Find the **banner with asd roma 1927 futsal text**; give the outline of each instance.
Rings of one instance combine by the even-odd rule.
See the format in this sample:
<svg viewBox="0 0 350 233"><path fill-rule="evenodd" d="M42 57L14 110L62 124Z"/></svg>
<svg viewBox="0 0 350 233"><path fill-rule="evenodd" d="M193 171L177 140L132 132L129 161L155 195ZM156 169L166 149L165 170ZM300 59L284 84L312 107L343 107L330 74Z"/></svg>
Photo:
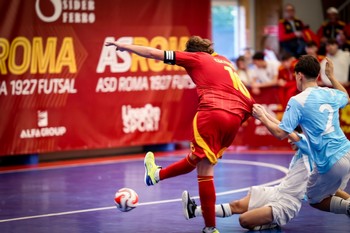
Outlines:
<svg viewBox="0 0 350 233"><path fill-rule="evenodd" d="M1 0L0 5L0 103L1 114L0 135L0 155L5 155L83 149L91 149L162 143L188 139L191 134L191 123L196 109L197 99L194 85L184 70L177 66L166 65L160 61L148 60L126 52L116 52L114 48L104 46L106 41L112 41L156 47L165 50L183 50L186 42L190 35L197 35L210 38L210 0L169 0L165 1L151 0L102 0L15 0L7 1Z"/></svg>

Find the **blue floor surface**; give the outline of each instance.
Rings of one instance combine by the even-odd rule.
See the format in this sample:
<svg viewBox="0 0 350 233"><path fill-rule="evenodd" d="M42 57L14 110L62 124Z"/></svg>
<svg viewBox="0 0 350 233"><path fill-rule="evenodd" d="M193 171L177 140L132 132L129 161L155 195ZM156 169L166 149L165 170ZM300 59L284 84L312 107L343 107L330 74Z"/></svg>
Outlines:
<svg viewBox="0 0 350 233"><path fill-rule="evenodd" d="M203 218L197 218L189 220L184 219L180 200L182 191L186 189L194 196L198 195L196 172L163 181L152 187L148 187L143 183L144 173L144 168L142 159L122 161L113 161L91 165L82 165L16 172L8 172L0 173L0 232L9 233L21 233L25 232L46 233L78 232L87 233L94 232L98 233L121 232L182 232L186 233L200 232L203 227ZM215 182L217 195L217 203L226 202L245 196L250 185L275 184L284 177L292 154L248 154L226 153L215 169ZM306 232L329 233L334 232L341 233L350 232L350 219L344 215L337 215L320 211L312 208L305 202L299 216L286 225L279 229L263 231L264 232ZM126 213L119 212L114 205L113 198L116 191L124 186L134 189L138 193L140 204L136 209ZM230 232L248 232L238 224L238 214L229 218L217 219L217 226L221 233ZM179 156L156 157L157 162L162 166L166 166L184 157L185 155Z"/></svg>

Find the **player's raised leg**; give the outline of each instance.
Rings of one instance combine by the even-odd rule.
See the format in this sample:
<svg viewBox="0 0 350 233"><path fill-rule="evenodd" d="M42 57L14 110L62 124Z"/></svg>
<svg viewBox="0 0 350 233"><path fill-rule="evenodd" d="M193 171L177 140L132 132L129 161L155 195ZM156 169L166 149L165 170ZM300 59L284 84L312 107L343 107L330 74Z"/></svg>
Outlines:
<svg viewBox="0 0 350 233"><path fill-rule="evenodd" d="M159 172L161 168L161 167L156 165L154 157L154 155L152 152L148 152L145 157L144 159L145 173L144 180L145 184L149 186L154 185L159 182Z"/></svg>
<svg viewBox="0 0 350 233"><path fill-rule="evenodd" d="M145 157L144 159L145 171L145 183L149 186L154 185L160 181L169 178L174 177L191 172L195 169L197 164L200 159L200 158L196 157L195 155L189 154L184 158L172 164L165 168L156 165L154 155L152 152L148 152Z"/></svg>

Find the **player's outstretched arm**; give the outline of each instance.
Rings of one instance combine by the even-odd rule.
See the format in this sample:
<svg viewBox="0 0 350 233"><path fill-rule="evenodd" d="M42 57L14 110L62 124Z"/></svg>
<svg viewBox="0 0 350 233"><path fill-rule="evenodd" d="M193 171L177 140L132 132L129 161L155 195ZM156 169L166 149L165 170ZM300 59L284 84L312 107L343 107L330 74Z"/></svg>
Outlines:
<svg viewBox="0 0 350 233"><path fill-rule="evenodd" d="M280 122L280 121L267 112L265 108L261 105L257 105L255 106L259 106L268 119L278 125Z"/></svg>
<svg viewBox="0 0 350 233"><path fill-rule="evenodd" d="M262 109L264 112L264 113L268 119L277 125L281 124L280 123L280 121L267 112L265 108L260 105ZM291 141L296 142L300 140L300 138L296 132L292 132L292 133L288 135L288 137Z"/></svg>
<svg viewBox="0 0 350 233"><path fill-rule="evenodd" d="M142 46L130 44L125 44L113 42L107 42L106 41L105 46L115 46L116 48L116 50L122 51L126 51L131 52L143 57L158 60L164 60L164 51L159 49L145 46Z"/></svg>
<svg viewBox="0 0 350 233"><path fill-rule="evenodd" d="M349 99L349 96L346 89L344 87L335 77L334 74L334 66L332 61L327 56L326 58L325 57L326 61L325 73L328 78L332 84L334 88L339 90L345 93L348 97ZM350 103L350 100L347 102Z"/></svg>
<svg viewBox="0 0 350 233"><path fill-rule="evenodd" d="M254 104L253 107L253 115L256 119L260 120L275 137L281 140L287 137L288 136L288 132L286 132L283 130L279 128L278 124L277 124L266 116L264 112L265 111L262 106L258 104Z"/></svg>

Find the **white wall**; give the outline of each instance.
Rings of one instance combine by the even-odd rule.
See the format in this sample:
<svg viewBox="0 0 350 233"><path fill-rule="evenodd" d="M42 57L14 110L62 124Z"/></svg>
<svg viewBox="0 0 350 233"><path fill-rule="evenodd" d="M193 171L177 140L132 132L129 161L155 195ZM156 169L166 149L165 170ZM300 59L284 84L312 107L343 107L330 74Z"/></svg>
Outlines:
<svg viewBox="0 0 350 233"><path fill-rule="evenodd" d="M304 23L309 25L312 30L316 33L318 29L324 20L322 9L322 0L283 0L283 5L290 3L294 5L296 10L296 17L303 21Z"/></svg>

